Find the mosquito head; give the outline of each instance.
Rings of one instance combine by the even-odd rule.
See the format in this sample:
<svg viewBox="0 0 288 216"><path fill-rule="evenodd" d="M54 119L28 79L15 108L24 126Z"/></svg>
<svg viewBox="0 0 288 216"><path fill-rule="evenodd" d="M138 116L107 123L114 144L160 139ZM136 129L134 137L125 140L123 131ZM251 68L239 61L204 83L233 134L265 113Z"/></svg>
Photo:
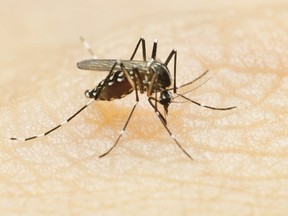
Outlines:
<svg viewBox="0 0 288 216"><path fill-rule="evenodd" d="M168 90L165 90L161 92L160 97L159 103L162 104L166 113L167 115L168 113L168 108L170 104L172 101L173 96L172 92Z"/></svg>

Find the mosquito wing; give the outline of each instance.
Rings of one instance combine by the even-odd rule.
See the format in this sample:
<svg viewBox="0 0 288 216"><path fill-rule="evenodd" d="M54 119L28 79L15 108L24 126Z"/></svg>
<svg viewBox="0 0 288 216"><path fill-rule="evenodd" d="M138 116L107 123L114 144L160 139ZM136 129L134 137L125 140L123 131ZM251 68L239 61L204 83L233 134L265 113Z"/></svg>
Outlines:
<svg viewBox="0 0 288 216"><path fill-rule="evenodd" d="M87 60L84 60L77 63L77 67L80 69L98 71L109 71L112 67L117 61L116 59L91 59ZM146 61L134 60L120 60L128 71L130 71L134 68L132 67L137 67L139 71L143 71L147 70L147 63ZM115 67L115 70L121 70L120 65L117 64Z"/></svg>

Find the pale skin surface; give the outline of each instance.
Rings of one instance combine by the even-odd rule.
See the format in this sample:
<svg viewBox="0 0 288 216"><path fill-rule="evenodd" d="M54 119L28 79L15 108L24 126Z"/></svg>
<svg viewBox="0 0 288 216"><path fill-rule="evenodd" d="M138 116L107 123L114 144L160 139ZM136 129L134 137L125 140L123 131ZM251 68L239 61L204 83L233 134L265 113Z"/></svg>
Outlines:
<svg viewBox="0 0 288 216"><path fill-rule="evenodd" d="M167 19L164 14L153 26L151 20L147 19L136 28L129 22L126 29L116 28L113 34L90 41L97 56L103 58L129 58L140 36L145 34L148 57L155 36L159 39L158 57L164 61L173 47L178 50L177 83L182 84L193 79L209 68L213 77L204 86L188 95L193 99L204 104L221 107L237 105L237 109L225 112L208 110L188 103L170 105L168 125L181 144L195 158L192 163L179 149L164 129L143 95L125 134L114 151L103 159L98 159L115 141L135 101L134 93L121 100L110 102L96 102L67 125L46 137L27 142L0 141L0 211L4 215L14 214L31 215L101 215L191 215L275 215L286 215L288 211L288 134L287 130L288 84L287 70L288 66L288 13L281 7L269 10L257 9L248 12L234 11L178 14L179 20ZM88 101L83 94L84 90L94 87L106 75L93 72L84 72L76 69L76 62L91 56L76 40L35 59L36 63L9 66L1 82L1 135L22 137L42 133L61 122ZM33 61L27 56L21 56L28 61Z"/></svg>

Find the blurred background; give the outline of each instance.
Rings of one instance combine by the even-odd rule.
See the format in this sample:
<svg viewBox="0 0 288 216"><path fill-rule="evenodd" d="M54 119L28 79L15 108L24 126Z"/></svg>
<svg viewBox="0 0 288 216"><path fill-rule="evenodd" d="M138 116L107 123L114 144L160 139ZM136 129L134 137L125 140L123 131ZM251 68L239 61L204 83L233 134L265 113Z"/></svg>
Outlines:
<svg viewBox="0 0 288 216"><path fill-rule="evenodd" d="M0 85L2 89L0 94L1 100L0 105L8 100L10 94L11 84L18 85L18 90L20 94L28 94L31 92L23 92L27 86L20 87L24 80L33 75L38 77L42 68L44 70L42 74L52 70L53 66L48 64L55 64L55 68L63 65L63 61L70 62L71 67L65 69L70 71L77 68L71 62L76 62L80 59L89 57L79 41L79 36L83 36L90 42L94 49L97 47L97 53L108 53L99 51L108 47L121 46L121 42L125 41L125 46L130 43L132 47L126 47L130 52L139 36L144 35L148 41L157 38L164 44L167 37L165 37L165 30L162 30L161 22L165 24L166 31L169 27L169 22L164 20L169 19L175 23L181 14L209 14L209 11L221 11L237 9L246 10L263 6L285 3L286 0L256 0L252 1L248 0L237 1L223 0L213 1L205 0L201 1L191 0L165 1L167 0L147 0L143 1L137 0L108 1L94 0L81 0L60 1L56 0L44 1L28 0L24 1L8 0L0 0L0 9ZM64 57L74 52L77 57L70 58L69 60L65 60ZM127 55L123 49L115 49L123 56ZM179 45L173 41L173 47L169 47L169 49L176 47L179 48ZM118 58L118 53L116 53L110 58ZM174 34L180 35L184 32L174 32ZM28 83L37 80L32 77ZM133 28L133 35L128 31ZM150 32L146 30L150 28Z"/></svg>
<svg viewBox="0 0 288 216"><path fill-rule="evenodd" d="M175 12L186 12L193 11L198 12L204 10L215 10L227 8L250 8L261 5L274 4L287 2L284 0L244 0L240 1L220 0L216 1L202 0L204 1L188 0L169 1L163 0L124 0L120 1L112 0L85 0L55 1L57 0L44 1L28 0L24 1L8 0L0 0L0 38L1 36L0 45L0 74L3 73L3 68L11 66L20 62L23 57L32 56L38 56L40 51L45 51L63 46L63 43L77 42L80 35L83 35L89 39L106 37L107 32L113 33L113 28L120 28L125 32L125 22L136 20L140 17L148 17L153 18L157 23L157 19L163 15Z"/></svg>

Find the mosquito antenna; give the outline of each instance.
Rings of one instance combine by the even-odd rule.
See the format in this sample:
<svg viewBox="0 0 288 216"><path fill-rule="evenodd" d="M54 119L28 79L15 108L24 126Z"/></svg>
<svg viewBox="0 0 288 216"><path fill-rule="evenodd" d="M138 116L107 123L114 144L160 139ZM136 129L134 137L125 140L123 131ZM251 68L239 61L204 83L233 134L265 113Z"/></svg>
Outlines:
<svg viewBox="0 0 288 216"><path fill-rule="evenodd" d="M179 96L201 107L202 107L214 110L220 110L224 111L229 110L236 108L236 106L230 107L221 108L215 107L204 105L202 105L202 104L187 97L183 95L179 94L176 94Z"/></svg>
<svg viewBox="0 0 288 216"><path fill-rule="evenodd" d="M85 109L94 101L96 100L94 99L91 100L87 103L80 109L72 115L67 119L61 123L57 126L49 130L44 133L33 136L27 138L23 138L11 137L10 138L4 137L6 139L13 140L26 141L34 139L45 136L49 134L58 129L70 121Z"/></svg>
<svg viewBox="0 0 288 216"><path fill-rule="evenodd" d="M201 87L213 77L211 77L209 78L198 86L186 92L182 93L181 94L181 95L185 95L191 92L196 90ZM179 95L176 95L174 98L174 99L179 97ZM181 88L182 88L182 86L178 87Z"/></svg>
<svg viewBox="0 0 288 216"><path fill-rule="evenodd" d="M97 59L97 58L92 49L90 45L85 39L83 36L80 36L80 39L83 44L83 45L88 51L92 57L93 59Z"/></svg>
<svg viewBox="0 0 288 216"><path fill-rule="evenodd" d="M177 89L182 88L191 84L202 78L204 76L209 72L209 69L205 71L205 72L195 79L189 82L178 87L179 88Z"/></svg>
<svg viewBox="0 0 288 216"><path fill-rule="evenodd" d="M180 89L184 87L188 86L199 80L206 75L209 71L210 70L206 70L205 72L195 79L178 87L176 87L176 89ZM195 90L200 87L204 84L213 77L211 76L212 77L208 78L209 79L195 88L196 89L191 90L191 91ZM172 90L175 88L173 87L168 89L166 90Z"/></svg>

